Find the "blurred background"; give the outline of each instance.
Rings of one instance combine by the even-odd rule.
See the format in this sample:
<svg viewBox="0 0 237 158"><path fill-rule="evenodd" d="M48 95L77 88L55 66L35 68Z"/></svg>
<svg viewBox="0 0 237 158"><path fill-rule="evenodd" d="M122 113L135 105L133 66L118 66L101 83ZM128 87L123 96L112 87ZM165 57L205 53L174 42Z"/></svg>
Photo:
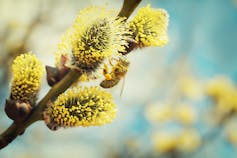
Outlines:
<svg viewBox="0 0 237 158"><path fill-rule="evenodd" d="M82 157L93 158L167 158L199 157L220 158L227 157L232 158L236 157L237 133L236 113L237 105L237 91L236 87L237 77L237 67L236 63L237 57L237 0L181 0L177 1L169 0L143 0L138 9L150 3L152 8L162 8L167 10L170 16L168 32L170 40L164 48L159 47L139 49L130 53L128 57L131 62L130 68L125 80L125 86L121 97L119 94L122 88L122 83L110 90L116 100L118 111L117 117L113 123L99 127L61 129L52 133L41 121L29 127L25 133L0 152L0 158L49 158L53 157L62 158L78 158ZM90 0L86 1L78 0L0 0L0 132L4 131L11 123L4 112L4 103L9 94L10 66L13 59L19 54L30 51L34 53L47 65L54 65L54 57L53 53L62 35L71 24L80 10L91 5L107 6L119 11L122 5L123 0ZM40 99L49 89L44 78Z"/></svg>

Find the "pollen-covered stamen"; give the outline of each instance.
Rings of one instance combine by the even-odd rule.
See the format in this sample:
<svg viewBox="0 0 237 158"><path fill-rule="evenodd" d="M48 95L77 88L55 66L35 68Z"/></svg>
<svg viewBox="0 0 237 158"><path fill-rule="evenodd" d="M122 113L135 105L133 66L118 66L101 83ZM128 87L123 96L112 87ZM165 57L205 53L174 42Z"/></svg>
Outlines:
<svg viewBox="0 0 237 158"><path fill-rule="evenodd" d="M111 11L101 7L90 7L81 11L76 19L72 28L70 28L71 32L66 34L69 42L68 45L70 45L72 53L72 64L78 67L86 72L92 72L96 70L105 58L109 57L115 53L124 51L128 44L127 41L131 33L128 30L124 22L124 18L119 18L113 15Z"/></svg>
<svg viewBox="0 0 237 158"><path fill-rule="evenodd" d="M103 125L110 122L114 119L116 112L116 108L112 98L111 94L101 90L97 87L86 88L80 88L77 87L70 89L66 92L58 97L58 99L46 110L44 115L45 117L45 121L49 128L53 129L57 129L59 127L64 127L85 126L96 126Z"/></svg>
<svg viewBox="0 0 237 158"><path fill-rule="evenodd" d="M161 9L151 9L149 4L148 6L144 7L139 10L137 14L132 21L129 22L129 27L130 29L133 33L133 37L139 47L154 46L163 46L168 43L167 29L168 25L169 17L168 13L165 10Z"/></svg>
<svg viewBox="0 0 237 158"><path fill-rule="evenodd" d="M98 67L101 62L103 61L107 54L103 52L109 47L109 42L108 40L110 35L108 34L111 32L110 27L108 21L107 23L105 19L104 20L98 21L96 22L85 31L81 38L80 38L76 41L72 51L74 60L73 60L78 67L84 70L89 71L94 69Z"/></svg>
<svg viewBox="0 0 237 158"><path fill-rule="evenodd" d="M13 61L12 69L13 77L11 84L11 99L15 100L24 101L34 102L37 96L41 83L41 81L43 73L43 68L42 63L38 60L36 56L32 54L23 54L19 56Z"/></svg>
<svg viewBox="0 0 237 158"><path fill-rule="evenodd" d="M109 42L107 40L109 35L108 34L109 31L110 33L110 28L108 22L106 22L106 19L105 19L97 22L93 25L85 32L83 37L82 38L82 42L87 43L87 45L85 45L85 50L91 50L102 51L108 47ZM106 29L108 32L105 31Z"/></svg>

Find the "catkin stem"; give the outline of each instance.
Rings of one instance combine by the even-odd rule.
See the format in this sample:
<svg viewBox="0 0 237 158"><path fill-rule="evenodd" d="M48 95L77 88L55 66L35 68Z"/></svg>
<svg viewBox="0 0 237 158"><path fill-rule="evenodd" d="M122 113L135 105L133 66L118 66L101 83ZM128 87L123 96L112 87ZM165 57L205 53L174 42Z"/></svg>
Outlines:
<svg viewBox="0 0 237 158"><path fill-rule="evenodd" d="M118 15L118 16L123 17L124 17L128 18L139 4L142 0L124 0L124 2L121 10Z"/></svg>
<svg viewBox="0 0 237 158"><path fill-rule="evenodd" d="M126 20L130 17L130 16L132 13L136 8L142 0L124 0L122 8L118 15L120 17L126 17L125 21ZM133 49L134 51L134 49L136 45L134 42L130 41L127 42L129 43L128 47L127 47L125 52L118 52L121 53L122 55L126 55L129 54Z"/></svg>

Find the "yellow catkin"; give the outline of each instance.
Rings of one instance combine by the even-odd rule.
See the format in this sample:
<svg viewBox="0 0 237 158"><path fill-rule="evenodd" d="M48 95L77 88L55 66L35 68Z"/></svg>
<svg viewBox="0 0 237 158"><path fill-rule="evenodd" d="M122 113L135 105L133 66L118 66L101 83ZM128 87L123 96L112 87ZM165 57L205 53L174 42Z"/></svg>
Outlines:
<svg viewBox="0 0 237 158"><path fill-rule="evenodd" d="M232 110L233 110L237 111L237 90L235 86L230 79L229 79L225 77L219 77L215 78L208 83L206 88L206 92L213 100L217 106L217 111L223 113L227 113Z"/></svg>
<svg viewBox="0 0 237 158"><path fill-rule="evenodd" d="M60 95L54 103L49 107L45 113L46 119L46 123L50 129L56 129L59 127L65 127L85 126L83 127L92 126L98 126L106 124L111 122L115 117L117 110L112 98L111 94L106 92L102 90L98 87L75 87L68 90L64 93Z"/></svg>
<svg viewBox="0 0 237 158"><path fill-rule="evenodd" d="M117 18L115 13L102 7L96 7L92 6L81 11L77 17L73 25L69 30L64 37L62 41L59 45L59 52L62 54L71 51L72 55L72 64L87 72L90 72L95 70L105 58L110 56L114 53L119 52L124 52L127 45L127 41L129 37L129 32L126 28L123 18ZM57 55L57 60L59 59L59 55Z"/></svg>
<svg viewBox="0 0 237 158"><path fill-rule="evenodd" d="M153 145L155 146L153 146L156 152L161 153L166 153L171 151L175 149L177 145L177 136L174 134L167 132L161 131L163 132L158 132L153 134L151 140L152 138Z"/></svg>
<svg viewBox="0 0 237 158"><path fill-rule="evenodd" d="M129 22L129 27L130 29L133 33L133 37L137 43L139 47L154 46L164 46L168 41L167 29L169 20L169 16L167 12L163 9L156 9L150 8L150 5L146 5L148 6L142 8L138 10L138 12L132 21Z"/></svg>
<svg viewBox="0 0 237 158"><path fill-rule="evenodd" d="M175 109L174 116L176 120L185 125L191 125L195 123L197 119L197 114L196 116L195 110L192 106L188 105L178 105Z"/></svg>
<svg viewBox="0 0 237 158"><path fill-rule="evenodd" d="M201 138L199 134L196 130L190 129L185 129L187 130L182 131L178 137L177 136L178 148L182 151L190 152L193 151L198 148L201 144Z"/></svg>
<svg viewBox="0 0 237 158"><path fill-rule="evenodd" d="M16 58L13 62L12 68L13 78L11 84L11 98L15 100L26 101L30 101L36 97L40 87L43 73L43 67L42 63L38 60L36 56L30 53L28 54L23 54L17 57Z"/></svg>
<svg viewBox="0 0 237 158"><path fill-rule="evenodd" d="M235 91L235 87L231 80L230 79L223 76L219 76L221 77L217 77L213 79L209 82L208 83L206 87L206 93L210 96L216 99L222 98L223 96L228 95L233 92Z"/></svg>
<svg viewBox="0 0 237 158"><path fill-rule="evenodd" d="M171 106L167 105L163 105L159 103L152 103L154 104L147 105L145 111L145 115L149 122L152 123L158 123L172 120L173 114L173 110Z"/></svg>
<svg viewBox="0 0 237 158"><path fill-rule="evenodd" d="M70 56L71 52L71 47L69 43L72 35L71 35L73 31L73 29L71 26L62 37L60 42L58 43L57 47L57 51L55 53L55 66L59 68L62 66L61 63L62 65L61 61L61 57L62 55L68 57L68 59L71 55Z"/></svg>
<svg viewBox="0 0 237 158"><path fill-rule="evenodd" d="M202 84L200 83L202 82L197 82L199 81L194 78L194 77L186 75L182 75L182 76L179 80L179 87L181 92L183 96L189 98L187 99L196 100L194 101L202 99L203 95L204 88Z"/></svg>

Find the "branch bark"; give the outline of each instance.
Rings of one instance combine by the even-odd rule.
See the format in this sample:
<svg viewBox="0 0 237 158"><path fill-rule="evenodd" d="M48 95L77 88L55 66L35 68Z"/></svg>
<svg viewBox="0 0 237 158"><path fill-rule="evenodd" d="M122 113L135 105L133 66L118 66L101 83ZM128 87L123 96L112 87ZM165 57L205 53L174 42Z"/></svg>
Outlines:
<svg viewBox="0 0 237 158"><path fill-rule="evenodd" d="M124 0L122 8L118 15L118 16L123 17L124 17L128 18L139 4L142 0Z"/></svg>

